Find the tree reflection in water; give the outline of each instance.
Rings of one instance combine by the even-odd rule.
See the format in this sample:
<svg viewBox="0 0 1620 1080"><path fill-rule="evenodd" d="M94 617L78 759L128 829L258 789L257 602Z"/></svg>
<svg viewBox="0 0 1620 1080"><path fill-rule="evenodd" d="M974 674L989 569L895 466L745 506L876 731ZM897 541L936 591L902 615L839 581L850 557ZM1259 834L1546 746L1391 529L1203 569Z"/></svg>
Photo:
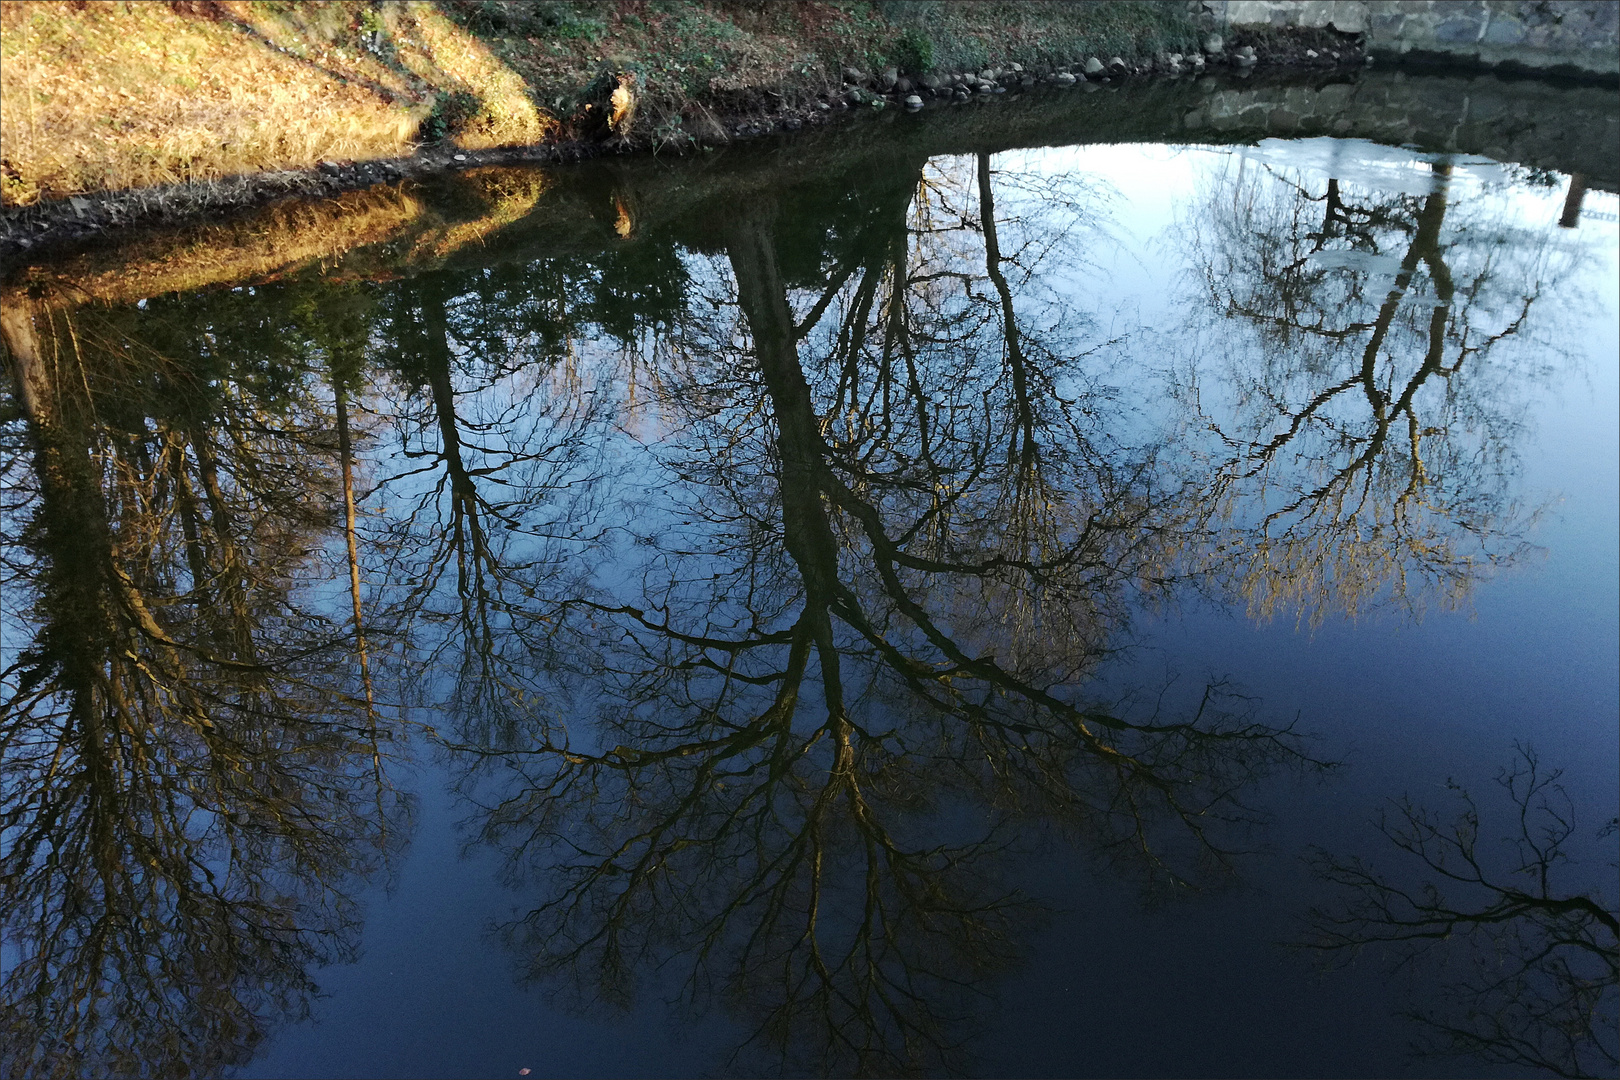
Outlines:
<svg viewBox="0 0 1620 1080"><path fill-rule="evenodd" d="M1565 885L1578 825L1574 803L1561 784L1559 771L1545 772L1533 750L1520 746L1516 764L1497 775L1516 825L1502 843L1512 852L1505 866L1481 841L1482 815L1471 795L1456 782L1447 782L1461 808L1450 821L1405 797L1379 816L1378 828L1391 846L1420 863L1423 882L1387 876L1365 861L1316 851L1312 860L1317 873L1340 888L1340 903L1311 913L1312 938L1306 943L1330 960L1347 961L1367 946L1385 950L1395 969L1418 968L1423 960L1452 960L1442 990L1407 1012L1424 1033L1418 1052L1434 1055L1461 1055L1565 1077L1609 1077L1620 1064L1620 914L1599 890L1577 892ZM1616 832L1613 818L1599 834L1600 841Z"/></svg>
<svg viewBox="0 0 1620 1080"><path fill-rule="evenodd" d="M1036 906L1009 883L1020 858L1056 830L1155 892L1187 892L1228 871L1254 840L1254 784L1279 768L1324 766L1223 682L1188 700L1099 690L1105 661L1132 645L1134 613L1197 589L1243 596L1259 615L1293 607L1308 617L1465 594L1484 572L1519 555L1528 515L1512 503L1514 393L1538 295L1566 270L1548 248L1470 245L1443 161L1421 193L1388 195L1226 174L1191 227L1186 249L1200 284L1181 334L1214 356L1181 358L1148 331L1107 339L1088 315L1080 253L1104 243L1110 194L1077 170L998 171L984 155L891 161L881 174L698 207L600 252L525 259L377 285L297 282L90 314L3 304L16 418L7 431L24 530L7 560L12 613L30 640L7 670L3 738L7 965L7 1063L17 1071L212 1072L241 1059L277 1018L303 1010L313 965L350 955L358 925L349 892L402 835L384 764L398 682L425 708L471 802L474 842L499 849L528 910L503 929L526 977L567 981L588 1000L625 1004L651 980L674 978L692 1008L724 1004L749 1030L734 1067L901 1074L960 1068L992 974L1011 965ZM1121 366L1143 385L1169 363L1169 394L1109 383Z"/></svg>
<svg viewBox="0 0 1620 1080"><path fill-rule="evenodd" d="M32 631L6 671L0 740L5 766L0 808L6 843L0 866L7 948L1 1064L6 1075L209 1075L245 1059L278 1017L301 1013L314 986L308 968L352 955L358 927L348 883L378 863L396 837L400 805L382 772L380 744L389 734L355 684L350 632L320 612L309 583L337 484L329 417L309 372L278 364L263 342L294 333L281 314L255 323L238 302L218 321L207 303L178 302L146 312L66 315L8 307L5 330L18 418L8 427L8 488L26 497L7 511L22 527L7 555L9 620Z"/></svg>
<svg viewBox="0 0 1620 1080"><path fill-rule="evenodd" d="M650 966L681 958L688 1001L726 1000L751 1029L749 1046L787 1068L883 1075L956 1065L987 976L1017 954L1013 927L1032 907L1001 879L1022 819L1053 822L1157 884L1184 888L1232 857L1254 817L1241 793L1279 763L1311 764L1289 732L1252 719L1242 700L1212 685L1189 716L1143 715L1084 699L1084 683L1124 630L1131 589L1165 587L1190 508L1160 494L1154 448L1115 445L1083 384L1083 328L1074 312L1032 328L1007 277L1042 237L1035 223L998 216L988 158L967 167L898 184L823 256L833 287L793 296L777 232L778 208L764 201L730 216L720 241L736 292L688 310L659 401L668 435L652 445L646 489L660 497L626 514L637 537L587 592L573 579L541 584L582 687L565 709L595 708L594 732L539 723L527 745L455 747L502 777L485 789L480 840L505 849L513 879L539 882L543 899L505 932L532 977L576 973L588 995L626 1003ZM937 200L931 226L908 228L918 190Z"/></svg>
<svg viewBox="0 0 1620 1080"><path fill-rule="evenodd" d="M1582 253L1549 232L1534 234L1454 198L1454 164L1443 156L1431 162L1425 191L1359 191L1330 178L1319 195L1293 170L1227 171L1208 191L1202 228L1191 231L1191 260L1208 298L1203 316L1248 329L1224 335L1226 385L1209 397L1238 404L1224 422L1198 398L1219 380L1188 381L1183 397L1219 435L1212 485L1227 519L1246 527L1221 546L1213 572L1263 616L1292 605L1306 618L1391 600L1419 611L1427 595L1460 602L1486 572L1524 556L1523 534L1535 516L1511 501L1525 386L1563 346L1545 337L1530 314L1540 298L1556 290L1568 304ZM1445 984L1433 1005L1408 1012L1427 1034L1419 1049L1570 1076L1609 1075L1615 1067L1615 916L1598 895L1563 891L1554 881L1574 830L1573 803L1556 780L1524 749L1519 764L1499 777L1518 815L1517 867L1499 876L1479 844L1480 815L1466 792L1452 784L1465 808L1450 824L1405 799L1378 823L1384 837L1434 875L1420 886L1382 875L1363 860L1316 852L1314 868L1343 893L1338 905L1313 912L1314 947L1343 958L1368 945L1388 945L1403 969L1451 937L1470 973Z"/></svg>
<svg viewBox="0 0 1620 1080"><path fill-rule="evenodd" d="M1476 182L1466 164L1460 182L1449 159L1432 161L1426 184L1410 176L1409 192L1353 188L1331 178L1319 195L1294 169L1257 167L1215 173L1186 236L1189 260L1207 299L1190 321L1189 334L1203 338L1219 362L1187 367L1177 392L1195 418L1218 438L1202 455L1212 507L1238 526L1212 551L1214 571L1261 616L1294 609L1313 620L1330 611L1357 612L1391 599L1420 612L1426 598L1459 603L1481 577L1525 555L1523 536L1536 515L1512 498L1526 386L1564 349L1531 319L1532 307L1548 291L1567 293L1582 260L1577 248L1523 227L1485 199L1456 201L1454 187Z"/></svg>

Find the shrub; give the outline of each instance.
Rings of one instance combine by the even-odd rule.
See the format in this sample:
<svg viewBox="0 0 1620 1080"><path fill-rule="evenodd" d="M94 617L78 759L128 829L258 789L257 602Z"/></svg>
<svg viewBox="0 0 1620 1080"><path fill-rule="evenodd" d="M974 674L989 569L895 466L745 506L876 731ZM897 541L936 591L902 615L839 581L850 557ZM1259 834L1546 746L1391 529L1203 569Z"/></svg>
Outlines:
<svg viewBox="0 0 1620 1080"><path fill-rule="evenodd" d="M446 139L458 133L479 113L481 102L477 95L464 90L440 91L435 97L430 112L423 120L419 129L418 138L430 141Z"/></svg>
<svg viewBox="0 0 1620 1080"><path fill-rule="evenodd" d="M932 39L924 32L916 28L906 28L896 38L890 50L889 58L894 65L903 71L916 74L930 73L934 65L934 47Z"/></svg>

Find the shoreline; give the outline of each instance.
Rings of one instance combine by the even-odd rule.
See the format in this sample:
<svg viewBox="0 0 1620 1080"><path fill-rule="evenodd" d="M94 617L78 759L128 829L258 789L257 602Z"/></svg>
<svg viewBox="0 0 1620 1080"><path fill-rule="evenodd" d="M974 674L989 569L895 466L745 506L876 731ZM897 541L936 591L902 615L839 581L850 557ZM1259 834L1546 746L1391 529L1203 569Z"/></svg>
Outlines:
<svg viewBox="0 0 1620 1080"><path fill-rule="evenodd" d="M684 157L726 146L858 122L862 115L889 110L907 112L994 106L998 99L1017 100L1029 94L1097 92L1155 83L1206 79L1239 82L1253 76L1351 78L1375 66L1361 40L1314 31L1284 30L1259 33L1235 31L1211 53L1189 57L1089 58L1037 72L1014 63L967 72L933 73L914 82L893 70L874 73L845 68L841 86L808 93L794 102L784 95L758 91L741 96L746 104L711 113L716 121L708 137L673 152L645 134L594 140L578 138L485 149L462 149L447 141L423 145L409 156L361 161L324 161L312 168L271 170L208 181L79 195L0 210L0 277L9 277L18 263L52 259L144 232L231 218L295 199L325 198L393 183L419 181L484 167L564 165L611 157ZM1414 73L1562 82L1567 80L1427 62L1413 66Z"/></svg>
<svg viewBox="0 0 1620 1080"><path fill-rule="evenodd" d="M195 223L212 215L229 215L263 208L287 199L332 196L377 185L490 166L563 165L614 156L685 156L732 144L854 121L864 113L891 109L905 112L985 106L1040 91L1083 92L1156 82L1224 76L1243 79L1254 74L1353 75L1371 65L1358 41L1343 41L1333 56L1312 47L1326 44L1320 31L1283 31L1260 35L1238 32L1221 41L1218 53L1168 58L1093 57L1036 73L1016 63L974 71L934 73L913 81L894 70L873 73L846 68L838 88L821 88L794 102L784 95L757 89L741 96L748 103L710 112L716 122L708 136L673 151L644 134L595 140L577 138L487 149L464 149L446 141L422 145L410 156L360 161L324 161L312 168L271 170L200 182L89 193L0 210L0 273L6 273L14 260L47 257L130 232ZM906 98L915 95L921 105L906 106Z"/></svg>

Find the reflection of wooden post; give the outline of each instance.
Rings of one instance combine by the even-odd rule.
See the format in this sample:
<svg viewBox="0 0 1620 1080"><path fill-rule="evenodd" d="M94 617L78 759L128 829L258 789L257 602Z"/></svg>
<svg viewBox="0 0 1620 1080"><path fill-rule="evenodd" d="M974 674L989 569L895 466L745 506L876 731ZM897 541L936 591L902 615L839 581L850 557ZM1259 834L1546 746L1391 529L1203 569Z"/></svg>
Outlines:
<svg viewBox="0 0 1620 1080"><path fill-rule="evenodd" d="M1559 226L1565 228L1573 228L1577 226L1582 202L1588 184L1583 174L1573 173L1570 178L1569 188L1559 222Z"/></svg>

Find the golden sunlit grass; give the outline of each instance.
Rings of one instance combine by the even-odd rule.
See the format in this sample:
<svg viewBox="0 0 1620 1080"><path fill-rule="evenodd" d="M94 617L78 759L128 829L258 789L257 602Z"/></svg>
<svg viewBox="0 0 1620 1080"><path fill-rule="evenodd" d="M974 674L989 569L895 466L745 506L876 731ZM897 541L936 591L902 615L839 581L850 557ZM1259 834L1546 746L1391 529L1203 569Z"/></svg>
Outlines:
<svg viewBox="0 0 1620 1080"><path fill-rule="evenodd" d="M323 160L362 160L403 155L447 99L467 103L457 129L443 131L468 148L539 141L555 123L534 107L519 77L426 2L393 3L378 9L357 0L297 4L242 0L192 5L182 13L157 2L70 3L53 0L0 0L0 155L4 158L3 202L14 206L81 193L203 181L261 171L312 166ZM378 31L375 54L361 44L371 29Z"/></svg>
<svg viewBox="0 0 1620 1080"><path fill-rule="evenodd" d="M393 32L393 39L402 43L398 53L402 62L420 77L436 85L452 87L473 95L477 101L476 110L463 123L453 139L459 147L474 149L538 142L558 127L555 119L541 113L530 99L523 78L494 56L482 42L443 16L430 3L412 3L385 10L385 18Z"/></svg>

